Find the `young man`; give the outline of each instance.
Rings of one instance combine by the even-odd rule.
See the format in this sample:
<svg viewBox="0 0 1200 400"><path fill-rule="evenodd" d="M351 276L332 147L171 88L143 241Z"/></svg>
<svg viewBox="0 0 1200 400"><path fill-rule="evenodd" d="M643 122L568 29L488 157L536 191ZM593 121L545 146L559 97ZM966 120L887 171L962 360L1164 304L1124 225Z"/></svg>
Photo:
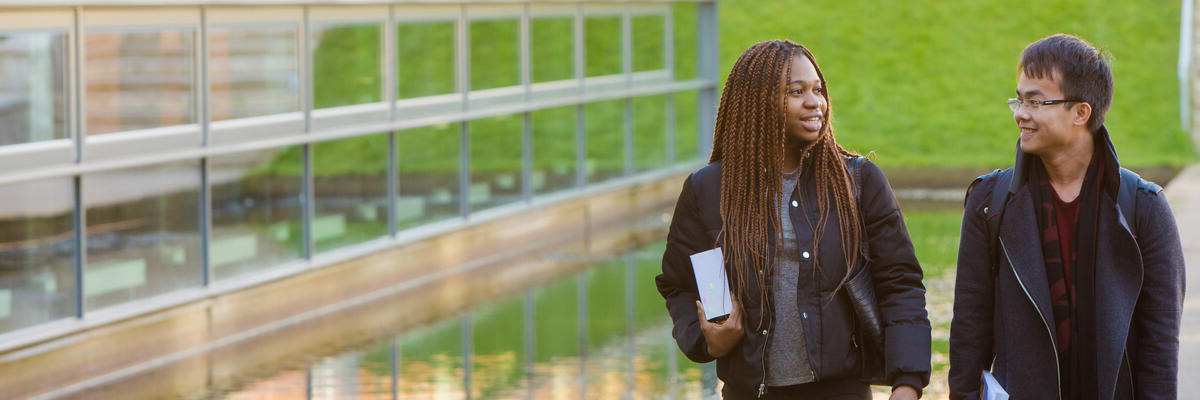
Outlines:
<svg viewBox="0 0 1200 400"><path fill-rule="evenodd" d="M982 371L990 371L1013 399L1131 399L1176 397L1179 332L1184 286L1184 260L1175 221L1161 188L1121 169L1103 121L1113 96L1113 78L1107 61L1093 45L1075 36L1057 34L1028 45L1021 55L1015 98L1008 101L1021 134L1014 167L978 178L968 190L961 234L953 318L950 337L950 386L952 399L979 399Z"/></svg>

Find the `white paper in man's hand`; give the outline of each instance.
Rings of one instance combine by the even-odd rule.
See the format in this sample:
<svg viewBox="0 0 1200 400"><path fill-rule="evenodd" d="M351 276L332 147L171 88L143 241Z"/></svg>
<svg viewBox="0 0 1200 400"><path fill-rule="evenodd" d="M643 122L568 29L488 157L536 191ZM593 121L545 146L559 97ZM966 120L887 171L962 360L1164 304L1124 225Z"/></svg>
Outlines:
<svg viewBox="0 0 1200 400"><path fill-rule="evenodd" d="M718 248L694 254L690 257L702 305L707 319L711 321L728 315L732 310L732 303L724 266L722 249Z"/></svg>

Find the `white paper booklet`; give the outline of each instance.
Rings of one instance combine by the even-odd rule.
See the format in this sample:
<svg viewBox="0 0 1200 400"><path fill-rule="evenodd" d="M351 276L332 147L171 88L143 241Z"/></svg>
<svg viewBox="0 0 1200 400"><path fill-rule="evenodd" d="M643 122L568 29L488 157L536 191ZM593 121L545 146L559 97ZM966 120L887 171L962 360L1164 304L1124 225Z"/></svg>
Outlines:
<svg viewBox="0 0 1200 400"><path fill-rule="evenodd" d="M985 370L982 373L981 400L1009 400L1009 395L1003 387L999 383L990 372Z"/></svg>
<svg viewBox="0 0 1200 400"><path fill-rule="evenodd" d="M732 310L732 303L724 266L722 249L718 248L694 254L690 257L702 305L704 307L705 315L710 321L728 315Z"/></svg>

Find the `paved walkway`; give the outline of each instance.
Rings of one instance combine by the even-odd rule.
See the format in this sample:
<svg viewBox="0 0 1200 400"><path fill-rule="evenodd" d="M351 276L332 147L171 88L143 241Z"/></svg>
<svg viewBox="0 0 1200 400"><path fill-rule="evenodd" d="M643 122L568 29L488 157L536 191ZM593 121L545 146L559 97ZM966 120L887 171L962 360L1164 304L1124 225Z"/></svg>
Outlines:
<svg viewBox="0 0 1200 400"><path fill-rule="evenodd" d="M1179 378L1179 399L1200 399L1200 165L1192 165L1179 174L1165 189L1179 228L1187 267L1187 281L1182 324Z"/></svg>

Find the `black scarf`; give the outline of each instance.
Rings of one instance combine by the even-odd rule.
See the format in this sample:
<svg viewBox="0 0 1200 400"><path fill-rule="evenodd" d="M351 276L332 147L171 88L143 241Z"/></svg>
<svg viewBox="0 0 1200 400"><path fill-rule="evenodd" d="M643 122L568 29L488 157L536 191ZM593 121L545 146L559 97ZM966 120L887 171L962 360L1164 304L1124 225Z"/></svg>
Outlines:
<svg viewBox="0 0 1200 400"><path fill-rule="evenodd" d="M1057 329L1057 346L1062 385L1062 399L1070 400L1097 399L1097 372L1095 261L1098 216L1104 161L1096 150L1087 169L1078 200L1078 215L1073 238L1061 238L1071 240L1070 247L1074 255L1069 278L1064 270L1055 205L1055 195L1044 167L1040 161L1031 162L1032 193L1036 211L1039 230L1042 234L1042 247L1047 279L1050 286L1054 322Z"/></svg>

